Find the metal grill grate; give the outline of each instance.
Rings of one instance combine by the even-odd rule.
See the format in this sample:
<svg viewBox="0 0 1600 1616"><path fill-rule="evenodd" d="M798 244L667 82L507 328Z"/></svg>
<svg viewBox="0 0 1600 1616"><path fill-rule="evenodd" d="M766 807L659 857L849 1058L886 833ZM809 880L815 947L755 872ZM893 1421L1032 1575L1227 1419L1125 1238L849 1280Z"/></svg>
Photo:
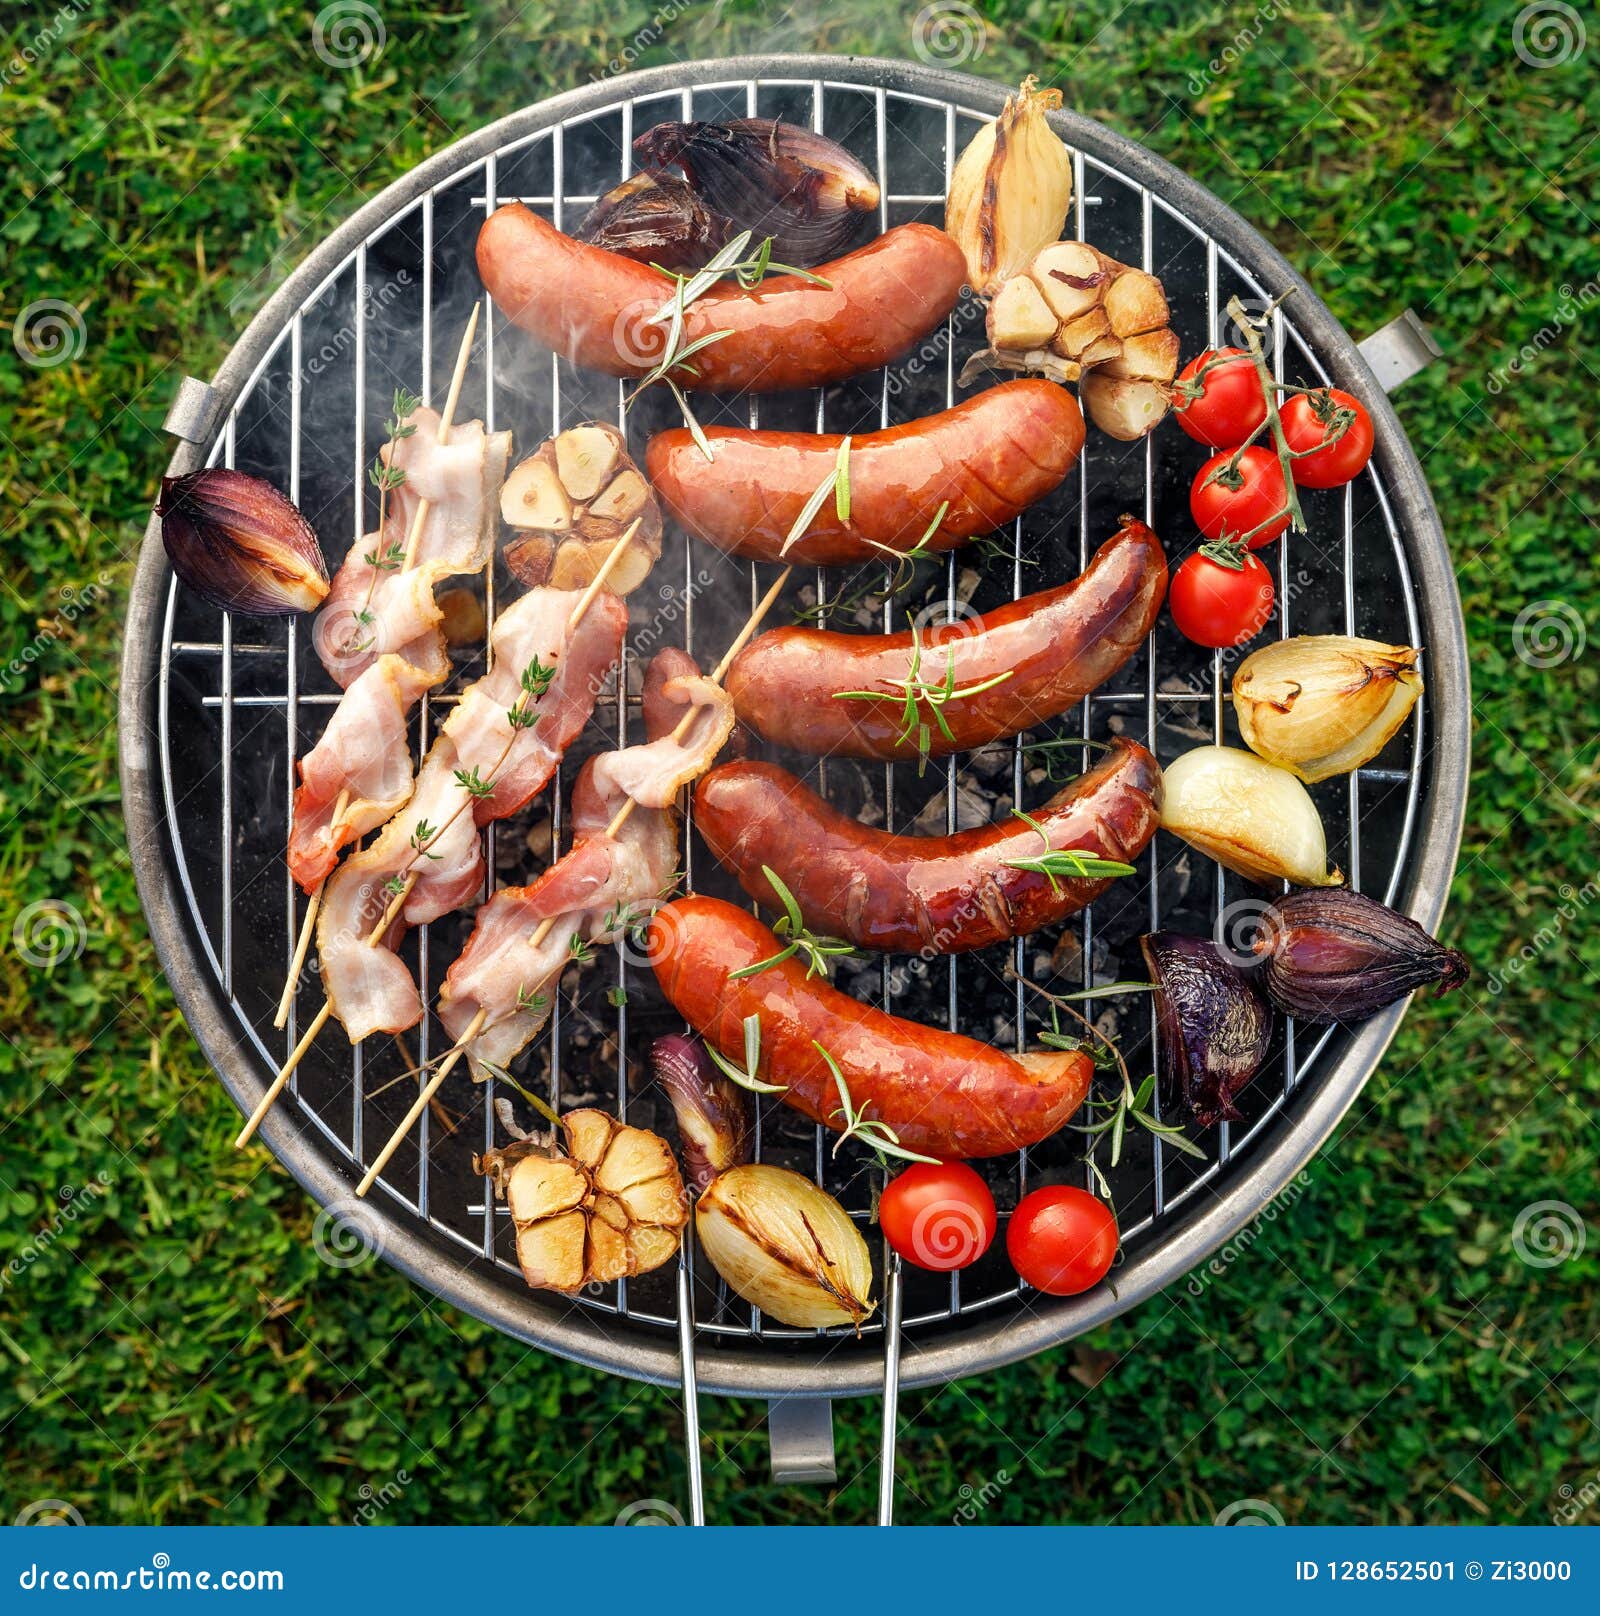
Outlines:
<svg viewBox="0 0 1600 1616"><path fill-rule="evenodd" d="M320 251L312 284L287 287L241 345L249 357L208 460L271 476L316 519L332 558L374 518L364 485L389 391L402 382L436 403L478 285L470 245L487 210L516 197L566 227L626 172L633 134L659 119L782 116L831 134L878 172L882 226L940 217L950 164L999 95L958 76L866 63L812 77L780 59L769 73L692 82L684 69L637 76L586 92L565 116L535 110L443 156ZM207 1017L184 1005L230 1083L278 1066L317 1000L309 986L281 1036L269 1024L302 910L282 863L297 756L312 744L337 697L296 624L273 630L208 611L162 577L162 632L150 645L163 843L158 879L178 885L184 930L222 997ZM1419 606L1416 558L1443 546L1393 416L1379 408L1379 456L1355 486L1307 499L1311 533L1279 544L1277 633L1343 631L1430 646L1430 692L1395 756L1315 791L1337 856L1355 885L1430 917L1454 859L1451 801L1440 802L1430 731L1438 692L1459 677L1451 600ZM447 1141L429 1116L380 1182L398 1204L385 1240L392 1259L506 1327L607 1367L660 1378L679 1323L682 1291L671 1270L579 1298L576 1334L557 1300L529 1297L514 1266L505 1218L466 1167L471 1152L496 1143L495 1088L462 1081L442 1096L461 1121ZM1111 1177L1132 1270L1122 1307L1173 1278L1279 1191L1356 1092L1399 1017L1395 1012L1360 1035L1292 1030L1247 1098L1247 1122L1215 1130L1203 1168L1146 1139ZM1077 155L1075 233L1165 278L1186 356L1222 338L1228 295L1263 301L1294 282L1290 271L1216 203L1093 126L1062 120ZM1128 508L1152 524L1175 556L1187 545L1186 485L1202 452L1169 428L1134 446L1091 433L1077 477L1023 518L984 564L975 602L984 608L1072 576ZM593 1100L649 1127L667 1121L641 1061L650 1037L676 1024L621 946L557 1010L523 1077L563 1107ZM755 572L674 535L634 606L625 666L553 787L539 799L562 848L564 792L583 754L628 741L643 663L657 643L683 643L706 664L720 654L759 592ZM430 1018L407 1048L348 1048L336 1026L324 1034L268 1139L320 1193L359 1170L412 1095L395 1076L445 1047ZM1037 1349L1041 1316L1056 1339L1119 1308L1024 1299L1001 1253L958 1276L907 1275L904 1304L909 1380L942 1378ZM1203 932L1246 890L1162 835L1129 879L1073 924L1046 967L1069 988L1139 972L1135 938L1158 925ZM1167 761L1191 744L1230 738L1225 659L1187 646L1164 619L1144 651L1055 730L1092 737L1119 727ZM745 1343L755 1355L704 1374L713 1388L861 1390L881 1349L846 1332L800 1332L763 1321L702 1273L694 1277L694 1325L709 1354ZM866 430L945 407L982 323L965 302L908 363L827 395L708 403L707 417L826 430ZM537 355L484 301L483 342L459 411L514 430L518 458L559 425L621 411L622 387ZM852 973L856 991L904 1014L1023 1046L1040 1025L1036 1005L995 950L915 971L897 958ZM980 774L962 757L919 781L913 767L867 771L838 761L819 771L822 788L897 827L956 828L958 795L1033 805L1047 792L1020 740ZM1280 373L1359 386L1360 361L1304 290L1272 324ZM763 1108L761 1154L809 1170L865 1222L873 1176L831 1156L823 1132L782 1109ZM1070 1133L990 1168L1002 1214L1041 1173L1082 1172L1080 1137ZM406 944L428 1003L470 927L470 915L421 928ZM518 821L488 830L490 871L522 880L536 867ZM1153 1009L1126 999L1120 1033L1131 1064L1153 1062ZM970 593L972 556L953 551L932 597L959 611ZM420 758L444 709L481 662L421 703L414 736ZM684 866L699 891L729 887L686 827ZM667 401L648 398L625 421L634 447L669 421ZM1009 951L1017 975L1038 977L1044 943L1028 938ZM903 624L904 600L884 605L883 627ZM836 595L840 582L819 570L810 588Z"/></svg>

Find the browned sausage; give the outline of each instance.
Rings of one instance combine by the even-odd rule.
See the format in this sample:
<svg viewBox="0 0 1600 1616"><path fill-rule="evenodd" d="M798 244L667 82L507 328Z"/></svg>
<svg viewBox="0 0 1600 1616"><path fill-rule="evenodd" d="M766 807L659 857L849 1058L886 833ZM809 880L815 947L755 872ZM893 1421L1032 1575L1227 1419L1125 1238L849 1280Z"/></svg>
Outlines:
<svg viewBox="0 0 1600 1616"><path fill-rule="evenodd" d="M732 973L778 954L782 945L761 922L728 902L693 895L666 905L652 919L647 946L662 991L686 1021L726 1058L743 1066L745 1017L757 1015L761 1026L759 1074L765 1081L787 1085L783 1100L804 1115L835 1129L843 1128L839 1094L821 1046L838 1064L856 1110L891 1126L908 1149L945 1158L996 1156L1037 1143L1059 1129L1083 1103L1094 1067L1083 1051L1042 1051L1013 1055L960 1035L904 1020L858 1002L820 978L807 978L804 965L794 958L739 980Z"/></svg>
<svg viewBox="0 0 1600 1616"><path fill-rule="evenodd" d="M757 559L833 565L857 562L915 547L944 503L949 507L926 547L941 551L1004 526L1059 485L1084 446L1083 416L1071 394L1054 382L1032 379L1007 382L934 416L852 438L848 459L850 521L839 521L834 500L826 500L801 537L785 552L782 546L813 493L835 468L841 436L711 426L704 430L715 455L710 463L686 429L671 429L650 439L647 455L648 478L672 515L688 531L730 553Z"/></svg>
<svg viewBox="0 0 1600 1616"><path fill-rule="evenodd" d="M696 374L678 373L683 385L715 391L746 390L759 392L824 385L876 368L896 357L940 322L954 305L965 277L964 255L951 237L930 225L897 226L860 250L815 269L828 287L794 276L770 276L747 292L735 282L721 282L688 305L684 323L684 346L714 332L731 332L690 357ZM643 375L663 359L668 328L649 320L674 295L675 281L646 265L568 237L518 202L491 213L478 234L476 257L483 284L505 315L545 346L587 368L622 377Z"/></svg>
<svg viewBox="0 0 1600 1616"><path fill-rule="evenodd" d="M1079 579L965 621L942 624L920 633L919 689L942 694L952 676L954 695L936 704L921 696L910 728L904 712L905 682L912 677L914 646L912 633L861 635L794 627L762 633L743 650L729 669L727 684L741 719L768 740L804 753L889 759L940 756L989 744L1049 720L1073 705L1122 666L1150 633L1166 592L1167 566L1159 539L1145 524L1126 516L1119 531L1101 547ZM969 696L959 693L997 678L1000 682ZM873 691L872 700L845 695Z"/></svg>
<svg viewBox="0 0 1600 1616"><path fill-rule="evenodd" d="M792 775L773 764L748 762L720 765L702 778L695 795L695 824L712 850L752 897L773 908L778 902L762 868L770 867L793 895L810 928L866 948L934 954L962 952L1030 933L1077 913L1105 891L1115 877L1074 878L1015 867L1051 849L1068 849L1126 863L1139 856L1157 829L1161 802L1159 766L1146 748L1119 738L1103 761L1030 814L1038 830L1019 817L946 836L915 836L868 828L834 809Z"/></svg>

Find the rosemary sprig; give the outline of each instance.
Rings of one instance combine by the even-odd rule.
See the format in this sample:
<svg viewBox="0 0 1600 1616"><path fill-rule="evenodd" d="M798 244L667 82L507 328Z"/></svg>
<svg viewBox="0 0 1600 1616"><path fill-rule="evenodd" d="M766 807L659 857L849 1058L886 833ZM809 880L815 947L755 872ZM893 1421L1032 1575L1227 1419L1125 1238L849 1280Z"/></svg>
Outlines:
<svg viewBox="0 0 1600 1616"><path fill-rule="evenodd" d="M830 602L824 595L813 606L797 608L793 616L796 623L811 623L819 627L827 616L853 612L881 594L885 600L892 599L907 590L915 581L917 563L936 558L926 546L937 530L949 508L949 501L944 501L915 546L901 552L862 536L863 542L884 554L886 562L893 562L893 570L883 584L869 581L842 592Z"/></svg>
<svg viewBox="0 0 1600 1616"><path fill-rule="evenodd" d="M838 1062L823 1045L813 1039L813 1045L828 1066L840 1099L840 1112L846 1125L835 1142L832 1154L836 1155L846 1140L854 1136L878 1155L881 1165L888 1171L888 1156L904 1161L937 1164L937 1159L912 1151L900 1143L897 1131L880 1120L866 1117L855 1106Z"/></svg>
<svg viewBox="0 0 1600 1616"><path fill-rule="evenodd" d="M1061 892L1060 878L1089 879L1134 874L1134 867L1127 863L1102 857L1085 850L1053 848L1048 833L1039 821L1022 810L1013 808L1013 815L1039 835L1044 844L1044 853L1036 857L1001 861L1007 867L1043 875L1047 878L1054 893Z"/></svg>
<svg viewBox="0 0 1600 1616"><path fill-rule="evenodd" d="M797 902L789 888L769 866L763 865L761 870L786 912L772 927L775 935L788 941L781 950L764 960L729 973L729 980L745 979L765 971L799 954L805 960L807 980L816 975L828 977L830 958L854 955L858 950L843 940L811 932L806 926Z"/></svg>
<svg viewBox="0 0 1600 1616"><path fill-rule="evenodd" d="M1154 991L1153 983L1119 982L1064 995L1050 992L1038 984L1018 978L1051 1005L1051 1029L1040 1033L1039 1042L1050 1048L1087 1051L1097 1067L1114 1067L1120 1078L1119 1092L1110 1098L1090 1097L1085 1103L1092 1109L1111 1113L1095 1123L1070 1125L1090 1139L1085 1160L1103 1198L1112 1199L1110 1187L1096 1157L1100 1141L1109 1134L1111 1141L1111 1170L1119 1164L1129 1121L1188 1155L1204 1160L1204 1152L1186 1137L1182 1126L1160 1122L1149 1108L1156 1081L1152 1073L1135 1088L1125 1061L1115 1043L1072 1006L1072 1002L1135 991ZM1060 1025L1061 1010L1076 1019L1087 1032L1087 1039L1065 1034Z"/></svg>
<svg viewBox="0 0 1600 1616"><path fill-rule="evenodd" d="M991 690L1012 677L1014 670L1008 669L976 684L958 688L956 684L954 646L947 648L944 678L931 685L921 673L923 647L918 629L913 621L911 655L906 678L885 681L897 688L889 691L869 690L834 692L835 699L891 702L901 706L900 729L897 739L899 745L916 744L919 754L918 775L925 773L935 724L946 741L952 744L956 741L942 710L949 703ZM923 717L924 704L933 723Z"/></svg>
<svg viewBox="0 0 1600 1616"><path fill-rule="evenodd" d="M747 257L743 256L754 233L748 229L731 238L703 268L691 276L663 269L658 265L650 266L678 282L684 307L689 306L726 275L733 274L743 289L751 290L770 273L792 274L831 291L831 283L807 270L772 260L773 237L765 237L757 251ZM650 323L663 324L673 317L673 300L669 300L650 319Z"/></svg>
<svg viewBox="0 0 1600 1616"><path fill-rule="evenodd" d="M736 1085L756 1094L773 1094L785 1092L788 1085L776 1085L767 1083L756 1075L759 1066L761 1037L760 1019L758 1014L752 1014L743 1020L745 1065L740 1068L725 1058L708 1039L705 1049L716 1067Z"/></svg>
<svg viewBox="0 0 1600 1616"><path fill-rule="evenodd" d="M1111 742L1091 740L1081 737L1061 737L1024 744L1024 756L1031 766L1042 767L1048 784L1063 785L1079 777L1075 769L1068 773L1058 773L1054 753L1087 748L1094 750L1109 749ZM1039 755L1037 763L1032 762Z"/></svg>
<svg viewBox="0 0 1600 1616"><path fill-rule="evenodd" d="M851 438L847 435L841 442L834 466L809 497L791 526L780 548L780 557L785 557L792 546L806 533L828 499L832 496L838 520L848 523L850 504L848 464Z"/></svg>

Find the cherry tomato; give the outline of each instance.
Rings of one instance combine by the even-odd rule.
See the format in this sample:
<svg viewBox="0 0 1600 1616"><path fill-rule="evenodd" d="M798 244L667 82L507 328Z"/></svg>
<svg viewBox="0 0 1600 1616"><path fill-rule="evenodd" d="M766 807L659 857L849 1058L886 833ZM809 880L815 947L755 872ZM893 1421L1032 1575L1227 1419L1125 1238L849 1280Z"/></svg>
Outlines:
<svg viewBox="0 0 1600 1616"><path fill-rule="evenodd" d="M1249 536L1249 548L1258 549L1280 536L1290 525L1285 482L1276 453L1255 444L1243 451L1234 470L1226 470L1232 457L1228 452L1215 455L1198 471L1191 487L1191 512L1198 527L1208 539Z"/></svg>
<svg viewBox="0 0 1600 1616"><path fill-rule="evenodd" d="M1242 564L1236 568L1207 554L1204 548L1187 558L1172 577L1168 602L1177 628L1195 643L1212 648L1224 648L1242 644L1258 633L1271 615L1275 594L1269 570L1249 551L1235 550Z"/></svg>
<svg viewBox="0 0 1600 1616"><path fill-rule="evenodd" d="M1174 387L1174 417L1184 432L1197 441L1217 448L1230 448L1244 443L1266 418L1266 402L1252 358L1236 346L1206 351L1183 368ZM1199 373L1211 361L1222 361L1201 378ZM1189 386L1199 389L1193 396L1187 396Z"/></svg>
<svg viewBox="0 0 1600 1616"><path fill-rule="evenodd" d="M1120 1243L1116 1221L1111 1209L1087 1191L1073 1186L1050 1186L1025 1195L1010 1219L1006 1239L1007 1253L1018 1274L1029 1284L1048 1294L1063 1296L1078 1294L1096 1285L1110 1269Z"/></svg>
<svg viewBox="0 0 1600 1616"><path fill-rule="evenodd" d="M1332 389L1311 394L1295 394L1280 412L1285 439L1300 458L1293 459L1291 470L1296 485L1318 489L1338 487L1350 481L1369 461L1375 441L1371 417L1361 402L1343 390ZM1321 449L1316 446L1337 430L1341 435Z"/></svg>
<svg viewBox="0 0 1600 1616"><path fill-rule="evenodd" d="M880 1199L879 1216L884 1235L893 1249L906 1261L926 1270L943 1271L965 1268L982 1256L995 1238L997 1219L994 1198L979 1174L964 1163L913 1164L888 1183Z"/></svg>

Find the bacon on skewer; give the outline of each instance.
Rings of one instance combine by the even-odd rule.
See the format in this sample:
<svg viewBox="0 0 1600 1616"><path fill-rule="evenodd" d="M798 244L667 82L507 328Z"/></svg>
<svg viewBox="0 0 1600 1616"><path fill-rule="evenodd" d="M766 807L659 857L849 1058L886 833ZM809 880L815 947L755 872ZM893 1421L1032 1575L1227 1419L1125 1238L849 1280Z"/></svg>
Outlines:
<svg viewBox="0 0 1600 1616"><path fill-rule="evenodd" d="M628 609L618 597L602 591L573 628L569 620L583 592L534 588L502 613L492 633L492 669L465 691L428 752L410 798L370 847L352 856L328 881L316 932L328 1003L354 1043L377 1031L400 1032L416 1024L423 1010L417 987L394 951L407 928L425 923L469 902L482 886L486 868L479 827L518 810L548 782L567 747L588 721L606 677L620 656ZM364 941L383 917L392 897L410 876L416 879L387 936L373 947ZM548 676L536 698L529 694L528 680L539 669Z"/></svg>
<svg viewBox="0 0 1600 1616"><path fill-rule="evenodd" d="M480 420L453 424L446 443L439 443L440 415L424 406L406 419L413 432L384 446L379 455L387 467L404 470L405 480L389 494L383 529L354 545L333 579L313 631L317 651L331 677L346 689L383 654L397 654L439 683L450 667L434 590L445 577L481 572L491 557L497 532L499 492L509 460L511 433L486 433ZM431 505L409 568L402 566L413 518L422 499Z"/></svg>
<svg viewBox="0 0 1600 1616"><path fill-rule="evenodd" d="M576 839L573 848L531 885L502 890L480 909L473 935L447 976L438 1005L440 1020L457 1040L481 1011L488 1018L467 1048L474 1076L481 1081L490 1068L504 1068L546 1022L562 969L571 961L574 937L589 946L609 942L619 931L639 924L674 883L678 847L676 799L679 789L705 772L726 741L736 719L731 700L681 649L658 652L647 673L643 699L648 742L597 756L584 765L573 790L572 810ZM640 805L614 837L604 834L626 798ZM693 708L696 718L681 741L671 737L686 708ZM543 921L558 920L536 947L531 941Z"/></svg>

